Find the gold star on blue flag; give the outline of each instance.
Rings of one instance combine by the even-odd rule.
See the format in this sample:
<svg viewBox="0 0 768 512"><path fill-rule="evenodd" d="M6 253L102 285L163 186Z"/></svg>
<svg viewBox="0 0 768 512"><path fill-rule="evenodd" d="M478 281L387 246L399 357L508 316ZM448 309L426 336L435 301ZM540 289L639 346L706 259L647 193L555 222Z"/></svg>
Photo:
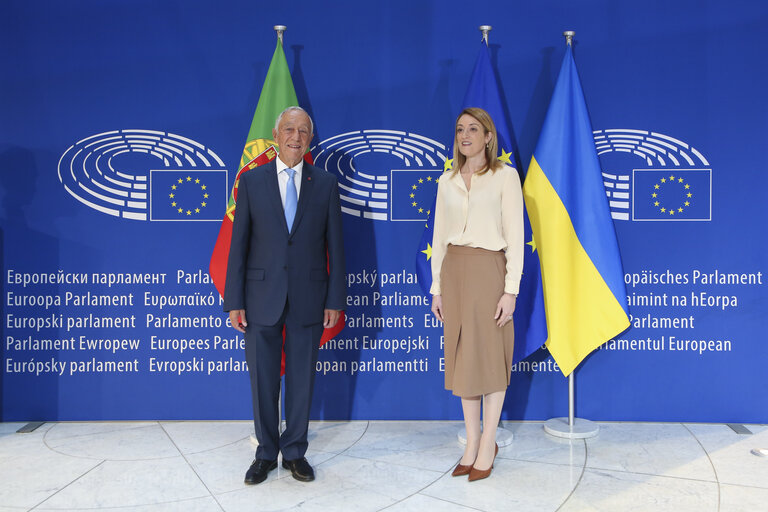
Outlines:
<svg viewBox="0 0 768 512"><path fill-rule="evenodd" d="M437 187L437 181L443 170L423 169L421 170L391 170L391 219L399 221L427 221L426 211L433 205Z"/></svg>
<svg viewBox="0 0 768 512"><path fill-rule="evenodd" d="M227 186L226 170L196 169L194 170L152 170L150 174L151 205L150 210L150 219L154 221L221 221L222 211L226 208Z"/></svg>
<svg viewBox="0 0 768 512"><path fill-rule="evenodd" d="M711 169L676 169L674 177L670 175L668 170L654 169L635 169L632 176L634 195L633 209L633 220L711 220Z"/></svg>

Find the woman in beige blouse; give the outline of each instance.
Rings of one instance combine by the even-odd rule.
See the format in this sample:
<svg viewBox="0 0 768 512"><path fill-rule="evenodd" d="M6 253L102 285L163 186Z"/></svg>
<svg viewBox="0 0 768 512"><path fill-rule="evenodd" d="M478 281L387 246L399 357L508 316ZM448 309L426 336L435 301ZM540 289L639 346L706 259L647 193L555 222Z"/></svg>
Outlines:
<svg viewBox="0 0 768 512"><path fill-rule="evenodd" d="M456 121L452 168L439 179L432 247L432 311L444 324L445 370L445 387L461 398L468 441L463 455L452 476L469 475L470 482L490 475L498 448L495 438L506 391L510 380L514 340L513 313L523 265L523 200L518 172L497 159L497 138L494 124L487 112L478 108L466 108ZM484 412L481 431L481 398Z"/></svg>

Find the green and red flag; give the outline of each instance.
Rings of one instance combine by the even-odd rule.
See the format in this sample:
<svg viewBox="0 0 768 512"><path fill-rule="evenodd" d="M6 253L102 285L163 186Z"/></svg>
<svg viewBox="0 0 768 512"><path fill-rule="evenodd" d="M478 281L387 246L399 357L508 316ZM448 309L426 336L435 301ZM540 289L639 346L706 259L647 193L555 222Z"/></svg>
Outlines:
<svg viewBox="0 0 768 512"><path fill-rule="evenodd" d="M274 160L277 156L277 146L272 137L272 132L276 118L282 111L291 106L298 106L298 102L283 48L282 39L278 38L277 45L268 70L240 161L239 168L209 265L209 273L218 292L223 296L226 278L228 257L231 244L232 231L237 199L239 180L244 172ZM324 329L321 345L339 333L345 325L344 312L333 329ZM312 163L312 156L309 152L304 156L305 161Z"/></svg>
<svg viewBox="0 0 768 512"><path fill-rule="evenodd" d="M239 181L242 173L271 161L277 156L276 144L272 139L272 131L276 117L286 108L299 105L281 42L279 38L269 67L240 161L239 168L211 259L209 269L210 275L218 292L223 296L226 277L228 256L230 248Z"/></svg>

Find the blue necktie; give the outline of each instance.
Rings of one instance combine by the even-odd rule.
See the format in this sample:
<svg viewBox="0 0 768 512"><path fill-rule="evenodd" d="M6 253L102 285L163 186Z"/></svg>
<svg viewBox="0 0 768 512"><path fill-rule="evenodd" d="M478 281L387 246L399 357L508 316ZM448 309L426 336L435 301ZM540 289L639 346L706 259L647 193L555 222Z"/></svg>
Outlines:
<svg viewBox="0 0 768 512"><path fill-rule="evenodd" d="M285 203L284 208L285 218L289 232L291 231L295 216L297 207L297 190L295 185L294 178L296 171L290 168L286 168L285 170L288 174L289 178L287 183Z"/></svg>

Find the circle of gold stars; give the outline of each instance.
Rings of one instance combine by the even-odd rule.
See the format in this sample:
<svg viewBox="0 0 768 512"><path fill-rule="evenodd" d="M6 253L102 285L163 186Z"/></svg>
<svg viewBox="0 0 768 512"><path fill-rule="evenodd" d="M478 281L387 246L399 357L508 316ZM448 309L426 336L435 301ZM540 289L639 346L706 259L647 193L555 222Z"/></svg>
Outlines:
<svg viewBox="0 0 768 512"><path fill-rule="evenodd" d="M412 190L409 195L409 199L411 200L411 206L416 209L420 213L424 213L425 210L423 206L420 206L416 200L415 195L415 191L418 190L419 186L427 182L432 182L433 180L431 176L427 176L426 178L419 178L417 182L413 184L411 188ZM429 216L431 212L428 208L425 213ZM434 180L435 183L439 183L439 177Z"/></svg>
<svg viewBox="0 0 768 512"><path fill-rule="evenodd" d="M654 184L651 196L654 207L657 207L662 214L667 214L671 216L683 213L685 209L691 205L692 198L693 194L690 190L690 185L684 182L684 178L671 175L670 176L661 178L658 183ZM681 188L685 193L684 200L677 208L661 205L659 195L664 189L668 189L671 187Z"/></svg>
<svg viewBox="0 0 768 512"><path fill-rule="evenodd" d="M180 178L170 187L171 191L169 197L171 201L170 206L175 209L176 209L177 213L188 216L192 216L194 214L198 214L206 207L209 196L206 185L201 183L199 179L193 179L190 175L185 178ZM187 184L194 186L199 186L203 193L200 205L192 209L185 209L179 206L176 200L176 194L183 186L187 186Z"/></svg>

